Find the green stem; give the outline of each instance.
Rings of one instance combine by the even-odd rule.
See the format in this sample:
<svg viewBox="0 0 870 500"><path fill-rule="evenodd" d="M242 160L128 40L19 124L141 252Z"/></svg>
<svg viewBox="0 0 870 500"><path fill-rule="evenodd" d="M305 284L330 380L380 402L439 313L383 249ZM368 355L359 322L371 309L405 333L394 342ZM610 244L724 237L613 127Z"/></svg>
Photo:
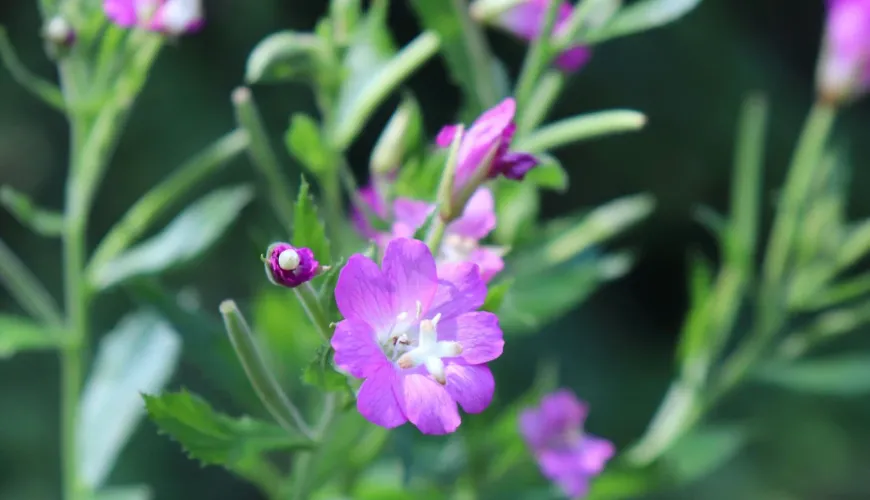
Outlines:
<svg viewBox="0 0 870 500"><path fill-rule="evenodd" d="M544 21L539 36L533 41L525 58L515 91L515 96L517 103L517 112L518 120L522 122L522 117L528 106L537 83L542 73L550 63L554 54L551 45L551 38L560 2L559 0L549 0L548 6L544 16Z"/></svg>
<svg viewBox="0 0 870 500"><path fill-rule="evenodd" d="M540 79L533 92L528 105L521 116L521 120L517 124L517 130L516 139L523 137L530 133L542 123L558 98L564 86L566 80L565 76L562 72L555 70L549 70Z"/></svg>
<svg viewBox="0 0 870 500"><path fill-rule="evenodd" d="M255 166L265 178L269 186L269 192L273 209L284 225L288 232L292 231L294 207L292 201L292 195L298 190L283 173L280 163L269 141L267 133L258 110L253 100L250 89L243 87L238 87L232 94L232 101L236 111L236 119L241 128L246 131L249 137L249 149L252 160Z"/></svg>
<svg viewBox="0 0 870 500"><path fill-rule="evenodd" d="M318 332L325 341L329 342L332 333L329 327L330 322L322 306L317 292L309 281L293 289L297 297L306 313Z"/></svg>

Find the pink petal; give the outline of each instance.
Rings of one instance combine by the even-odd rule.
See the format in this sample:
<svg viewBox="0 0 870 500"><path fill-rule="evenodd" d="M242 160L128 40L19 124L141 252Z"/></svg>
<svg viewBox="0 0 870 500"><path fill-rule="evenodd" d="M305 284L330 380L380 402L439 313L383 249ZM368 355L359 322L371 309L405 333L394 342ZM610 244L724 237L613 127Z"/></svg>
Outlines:
<svg viewBox="0 0 870 500"><path fill-rule="evenodd" d="M426 244L417 240L405 238L393 239L388 245L383 259L383 273L394 292L393 294L395 311L399 313L406 312L410 318L414 318L419 303L423 311L427 311L438 287L435 262L431 252Z"/></svg>
<svg viewBox="0 0 870 500"><path fill-rule="evenodd" d="M407 418L425 434L440 435L451 433L457 429L461 422L456 403L444 387L429 376L421 373L411 373L400 378L402 407Z"/></svg>
<svg viewBox="0 0 870 500"><path fill-rule="evenodd" d="M598 474L602 472L606 464L615 454L616 450L614 445L608 440L585 434L580 444L580 455L579 466L585 471L590 474Z"/></svg>
<svg viewBox="0 0 870 500"><path fill-rule="evenodd" d="M520 432L526 441L533 450L537 450L543 447L546 443L550 433L548 431L538 409L534 408L530 408L522 411L519 416L519 424Z"/></svg>
<svg viewBox="0 0 870 500"><path fill-rule="evenodd" d="M103 5L103 9L107 17L114 23L122 27L129 27L134 26L137 22L137 13L135 3L136 0L104 0Z"/></svg>
<svg viewBox="0 0 870 500"><path fill-rule="evenodd" d="M358 190L359 199L365 203L372 211L376 215L383 218L385 215L385 208L383 200L372 186L364 186ZM378 233L368 220L365 214L352 205L350 212L350 216L353 226L361 236L369 239L373 239L377 237Z"/></svg>
<svg viewBox="0 0 870 500"><path fill-rule="evenodd" d="M337 366L358 378L365 378L370 376L383 365L388 363L387 359L376 340L376 333L367 323L356 320L346 320L338 322L331 340L331 345L335 350L334 361Z"/></svg>
<svg viewBox="0 0 870 500"><path fill-rule="evenodd" d="M449 147L454 139L459 127L456 125L445 125L439 132L436 137L435 142L438 147L444 148Z"/></svg>
<svg viewBox="0 0 870 500"><path fill-rule="evenodd" d="M479 413L485 410L491 403L494 395L495 383L491 370L485 365L466 365L450 363L446 367L445 371L446 377L446 383L445 387L452 398L468 413Z"/></svg>
<svg viewBox="0 0 870 500"><path fill-rule="evenodd" d="M365 322L377 331L387 330L394 324L398 313L393 307L393 291L387 279L375 263L370 259L360 254L355 254L349 258L348 262L340 272L335 291L336 302L339 310L344 318Z"/></svg>
<svg viewBox="0 0 870 500"><path fill-rule="evenodd" d="M569 429L578 428L582 427L588 413L588 406L584 403L577 399L573 392L567 389L560 389L542 398L540 406L541 416L544 420L544 425L555 433L559 433Z"/></svg>
<svg viewBox="0 0 870 500"><path fill-rule="evenodd" d="M488 362L497 358L502 354L504 345L503 334L498 321L498 317L493 313L479 311L481 312L469 312L439 323L437 328L439 340L458 341L462 347L462 353L460 357L469 364L479 364Z"/></svg>
<svg viewBox="0 0 870 500"><path fill-rule="evenodd" d="M568 72L576 72L588 63L592 55L591 50L586 47L580 46L575 46L566 50L559 54L555 61L556 66L563 71Z"/></svg>
<svg viewBox="0 0 870 500"><path fill-rule="evenodd" d="M477 310L483 305L487 293L486 286L481 278L478 267L474 263L462 262L448 263L438 265L438 289L426 316L430 318L439 313L442 315L442 320L454 317L464 313Z"/></svg>
<svg viewBox="0 0 870 500"><path fill-rule="evenodd" d="M449 225L446 230L447 234L456 234L477 240L485 238L496 226L496 219L494 199L491 191L487 188L481 186L468 201L461 216Z"/></svg>
<svg viewBox="0 0 870 500"><path fill-rule="evenodd" d="M484 161L490 153L496 151L501 147L505 131L512 125L516 109L516 101L512 98L507 98L499 104L483 113L471 126L463 138L458 154L458 163L455 176L454 191L460 191L479 168L489 168L489 164L484 164Z"/></svg>
<svg viewBox="0 0 870 500"><path fill-rule="evenodd" d="M501 248L497 249L493 247L481 247L469 254L469 261L477 265L479 269L480 276L483 281L487 283L497 274L504 269L504 261L501 255Z"/></svg>
<svg viewBox="0 0 870 500"><path fill-rule="evenodd" d="M395 220L413 228L415 230L421 227L425 222L429 215L435 207L433 204L422 201L405 198L397 198L394 203L393 207Z"/></svg>
<svg viewBox="0 0 870 500"><path fill-rule="evenodd" d="M393 366L389 364L384 364L374 373L364 381L357 395L357 408L361 415L372 423L389 429L404 424L408 420L401 408L396 396L396 391L399 387L399 378Z"/></svg>

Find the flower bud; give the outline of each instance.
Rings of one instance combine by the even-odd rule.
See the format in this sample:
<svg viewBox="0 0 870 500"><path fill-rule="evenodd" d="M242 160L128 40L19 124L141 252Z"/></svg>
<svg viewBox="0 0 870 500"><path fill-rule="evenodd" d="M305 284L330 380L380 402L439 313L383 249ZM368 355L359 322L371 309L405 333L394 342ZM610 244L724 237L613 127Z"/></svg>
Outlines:
<svg viewBox="0 0 870 500"><path fill-rule="evenodd" d="M287 243L279 242L269 246L264 262L266 274L270 281L276 285L294 288L314 278L320 270L320 266L311 249L302 247L297 248Z"/></svg>
<svg viewBox="0 0 870 500"><path fill-rule="evenodd" d="M412 98L406 98L398 107L385 127L372 152L370 163L372 173L379 176L391 175L400 167L408 149L412 148L420 139L422 128L422 119L418 103Z"/></svg>
<svg viewBox="0 0 870 500"><path fill-rule="evenodd" d="M817 90L822 99L833 104L841 104L862 94L870 88L870 0L827 0L828 11L822 50L817 69Z"/></svg>
<svg viewBox="0 0 870 500"><path fill-rule="evenodd" d="M59 16L55 16L48 21L44 26L42 31L42 35L45 40L54 46L68 48L72 46L76 39L76 34L69 22L63 17Z"/></svg>

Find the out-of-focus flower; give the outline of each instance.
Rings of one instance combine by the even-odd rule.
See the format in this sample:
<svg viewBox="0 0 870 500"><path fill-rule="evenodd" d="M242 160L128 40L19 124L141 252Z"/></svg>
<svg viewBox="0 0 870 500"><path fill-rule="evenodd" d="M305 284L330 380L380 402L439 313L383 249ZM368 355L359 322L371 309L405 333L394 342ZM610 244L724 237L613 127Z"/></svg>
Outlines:
<svg viewBox="0 0 870 500"><path fill-rule="evenodd" d="M570 498L581 497L587 493L591 479L601 473L606 463L615 453L615 448L610 441L583 433L583 427L588 411L586 405L577 399L573 393L565 389L561 389L544 397L539 407L525 410L520 415L520 430L526 442L535 456L543 475L558 485Z"/></svg>
<svg viewBox="0 0 870 500"><path fill-rule="evenodd" d="M477 264L483 281L488 282L504 268L503 256L506 249L497 246L481 245L480 241L489 235L496 226L496 219L494 199L491 191L485 187L480 187L469 200L460 216L446 226L444 237L435 257L439 270L443 265L465 262ZM385 249L390 240L402 237L411 238L425 222L436 206L432 203L404 198L397 198L392 204L392 213L393 221L389 232L377 232L367 221L364 215L355 210L351 216L357 230L362 236L374 241L381 249ZM370 186L359 189L360 196L369 206L373 213L381 217L386 217L386 208L383 201Z"/></svg>
<svg viewBox="0 0 870 500"><path fill-rule="evenodd" d="M202 5L202 0L104 0L103 7L105 13L109 19L119 26L127 28L138 27L153 31L176 35L197 31L204 26L204 19Z"/></svg>
<svg viewBox="0 0 870 500"><path fill-rule="evenodd" d="M486 20L498 27L509 32L526 41L533 41L540 37L544 22L549 0L522 0L506 10ZM568 48L557 57L555 63L558 68L567 72L574 72L582 68L591 59L591 50L585 46L575 45ZM574 7L569 2L563 2L559 5L552 35L558 35L565 29L567 20L571 16Z"/></svg>
<svg viewBox="0 0 870 500"><path fill-rule="evenodd" d="M538 161L532 154L508 151L516 128L514 121L516 103L513 98L507 98L499 104L483 113L468 129L462 136L459 148L454 181L454 192L461 192L471 180L478 179L494 178L501 175L514 180L522 180L527 172L538 165ZM436 139L436 144L440 147L448 147L452 142L459 127L455 125L449 125L442 128Z"/></svg>
<svg viewBox="0 0 870 500"><path fill-rule="evenodd" d="M44 26L42 34L45 39L52 44L58 47L70 47L75 44L76 36L76 32L65 18L61 16L55 16L48 21Z"/></svg>
<svg viewBox="0 0 870 500"><path fill-rule="evenodd" d="M823 44L817 71L817 85L820 96L827 101L837 104L856 97L870 89L870 0L827 0L827 19Z"/></svg>
<svg viewBox="0 0 870 500"><path fill-rule="evenodd" d="M331 341L337 367L355 377L365 379L357 396L357 408L366 419L385 428L394 428L409 421L426 434L444 434L454 432L461 423L456 403L467 413L479 413L488 407L493 397L495 382L486 363L501 356L504 341L497 317L491 313L477 311L485 300L486 288L474 264L461 263L436 270L435 260L425 244L416 240L401 238L390 241L381 267L360 253L350 257L340 273L335 292L336 303L344 319L338 323Z"/></svg>
<svg viewBox="0 0 870 500"><path fill-rule="evenodd" d="M302 247L295 247L287 243L273 243L269 246L264 262L267 277L275 284L287 287L294 288L314 278L320 270L320 266L311 249Z"/></svg>

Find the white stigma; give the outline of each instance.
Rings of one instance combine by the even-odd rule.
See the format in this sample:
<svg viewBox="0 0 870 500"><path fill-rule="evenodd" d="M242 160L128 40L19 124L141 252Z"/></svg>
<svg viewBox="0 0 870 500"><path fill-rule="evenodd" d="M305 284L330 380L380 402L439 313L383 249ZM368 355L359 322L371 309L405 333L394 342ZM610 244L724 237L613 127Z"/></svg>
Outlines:
<svg viewBox="0 0 870 500"><path fill-rule="evenodd" d="M280 268L286 271L292 271L298 268L301 260L299 254L294 249L288 249L281 252L278 257L278 263Z"/></svg>
<svg viewBox="0 0 870 500"><path fill-rule="evenodd" d="M442 358L458 356L462 351L461 345L454 341L437 341L437 325L441 317L440 313L430 320L422 320L419 325L419 330L417 346L402 355L397 362L398 366L403 369L411 368L423 365L436 381L442 384L446 383L445 365Z"/></svg>

